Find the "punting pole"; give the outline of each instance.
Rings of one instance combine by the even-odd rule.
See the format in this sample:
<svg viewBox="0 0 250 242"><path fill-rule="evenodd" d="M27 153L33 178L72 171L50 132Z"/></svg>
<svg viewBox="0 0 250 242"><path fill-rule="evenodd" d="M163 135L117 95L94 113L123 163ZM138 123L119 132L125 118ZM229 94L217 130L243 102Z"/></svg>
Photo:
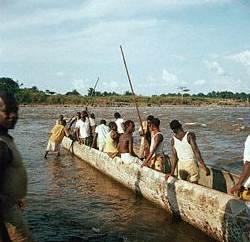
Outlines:
<svg viewBox="0 0 250 242"><path fill-rule="evenodd" d="M143 135L145 138L145 133L143 127L142 121L139 110L136 98L136 95L134 91L132 83L128 69L126 62L125 56L121 45L120 44L120 48L123 60L127 75L131 90L134 100L135 105L137 112L137 113L139 120ZM146 140L146 138L144 143L145 147L145 151L146 153L149 152L149 148Z"/></svg>

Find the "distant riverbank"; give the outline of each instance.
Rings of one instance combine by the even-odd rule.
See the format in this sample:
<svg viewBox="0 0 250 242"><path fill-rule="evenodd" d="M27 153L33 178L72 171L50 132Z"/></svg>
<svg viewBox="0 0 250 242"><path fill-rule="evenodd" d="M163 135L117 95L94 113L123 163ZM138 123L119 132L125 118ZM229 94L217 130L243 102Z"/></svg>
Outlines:
<svg viewBox="0 0 250 242"><path fill-rule="evenodd" d="M66 106L70 105L79 106L86 106L111 107L134 106L134 100L132 96L120 96L98 97L90 97L78 96L76 97L72 96L56 95L47 97L46 101L38 99L33 101L29 103L25 102L21 102L21 106L48 106L46 105L60 106L64 105ZM158 96L146 97L142 96L138 96L136 99L139 106L145 107L156 106L167 106L171 105L186 106L208 106L212 105L217 106L250 106L250 102L244 100L228 99L214 98L192 97L184 97L184 98L177 96L164 96L166 97Z"/></svg>

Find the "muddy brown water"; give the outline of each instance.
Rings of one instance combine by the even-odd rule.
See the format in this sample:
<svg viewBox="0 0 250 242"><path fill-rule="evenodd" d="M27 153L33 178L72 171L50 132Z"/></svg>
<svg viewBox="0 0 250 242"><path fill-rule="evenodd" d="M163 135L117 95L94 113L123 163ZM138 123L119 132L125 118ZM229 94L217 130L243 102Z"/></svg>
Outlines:
<svg viewBox="0 0 250 242"><path fill-rule="evenodd" d="M42 242L91 241L162 241L179 242L200 241L213 241L200 231L183 222L173 222L167 213L150 202L137 196L131 191L104 175L87 164L64 151L59 159L55 159L53 155L49 156L48 160L43 160L43 155L47 142L48 134L60 113L69 117L77 111L81 111L82 107L60 107L21 107L20 112L20 117L17 127L12 133L23 156L28 171L29 181L28 206L24 214L35 239ZM244 144L245 139L250 132L250 118L249 114L250 108L214 107L171 107L160 107L140 108L142 117L152 114L160 118L161 122L161 129L165 137L165 152L169 152L170 139L172 135L168 124L173 119L178 119L183 123L185 128L195 132L204 160L209 164L238 173L241 169ZM109 121L113 120L113 113L119 111L125 119L134 119L138 130L138 124L135 109L131 107L121 108L90 108L96 115L97 124L103 118ZM139 143L139 136L135 131L135 143Z"/></svg>

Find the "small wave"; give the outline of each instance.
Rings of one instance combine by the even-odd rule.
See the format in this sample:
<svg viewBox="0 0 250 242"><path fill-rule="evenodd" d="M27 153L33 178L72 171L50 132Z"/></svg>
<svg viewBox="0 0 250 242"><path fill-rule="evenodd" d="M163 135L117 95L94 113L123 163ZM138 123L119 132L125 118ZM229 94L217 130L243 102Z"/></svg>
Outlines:
<svg viewBox="0 0 250 242"><path fill-rule="evenodd" d="M195 122L189 122L184 124L187 126L196 126L203 127L207 127L207 124Z"/></svg>

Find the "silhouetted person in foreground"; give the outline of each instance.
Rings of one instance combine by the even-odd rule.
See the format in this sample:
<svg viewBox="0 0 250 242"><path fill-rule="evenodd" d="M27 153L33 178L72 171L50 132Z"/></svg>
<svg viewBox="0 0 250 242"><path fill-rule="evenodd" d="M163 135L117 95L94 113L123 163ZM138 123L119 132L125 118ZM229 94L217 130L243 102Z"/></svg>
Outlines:
<svg viewBox="0 0 250 242"><path fill-rule="evenodd" d="M14 232L14 236L21 238L20 241L32 241L28 230L22 218L22 211L24 208L24 199L27 193L27 175L26 170L23 164L21 156L16 146L13 138L8 133L8 129L14 129L18 119L18 105L14 96L8 92L0 91L0 221L11 226L8 226L9 232ZM4 232L3 226L1 229L6 236L6 231ZM16 237L11 240L17 241ZM2 241L8 241L7 239Z"/></svg>

